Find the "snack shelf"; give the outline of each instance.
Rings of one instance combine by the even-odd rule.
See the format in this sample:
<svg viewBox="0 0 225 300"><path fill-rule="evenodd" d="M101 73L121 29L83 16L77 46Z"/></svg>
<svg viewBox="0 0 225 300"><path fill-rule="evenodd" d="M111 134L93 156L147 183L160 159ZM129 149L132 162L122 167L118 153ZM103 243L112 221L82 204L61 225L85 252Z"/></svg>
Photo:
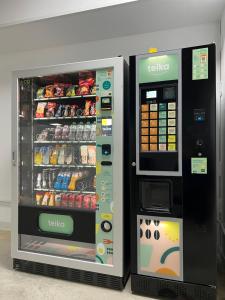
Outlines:
<svg viewBox="0 0 225 300"><path fill-rule="evenodd" d="M78 191L62 190L50 189L38 188L34 188L34 191L43 192L49 192L64 193L68 193L83 194L96 194L96 192L90 191Z"/></svg>
<svg viewBox="0 0 225 300"><path fill-rule="evenodd" d="M92 97L92 98L96 97L96 94L89 94L87 95L80 95L68 97L64 96L65 97L60 97L44 98L35 98L34 100L35 102L46 101L57 101L71 99L84 98L88 98Z"/></svg>
<svg viewBox="0 0 225 300"><path fill-rule="evenodd" d="M71 119L69 120L78 119L95 119L96 117L96 115L91 115L93 116L82 116L66 117L48 117L38 118L34 117L33 119L34 121L45 120L64 120Z"/></svg>
<svg viewBox="0 0 225 300"><path fill-rule="evenodd" d="M96 144L96 141L34 141L34 144Z"/></svg>
<svg viewBox="0 0 225 300"><path fill-rule="evenodd" d="M76 165L70 164L72 165L61 164L63 165L59 164L55 165L45 164L47 165L43 164L39 164L41 165L34 164L34 167L52 167L56 168L54 167L59 168L96 168L96 165Z"/></svg>

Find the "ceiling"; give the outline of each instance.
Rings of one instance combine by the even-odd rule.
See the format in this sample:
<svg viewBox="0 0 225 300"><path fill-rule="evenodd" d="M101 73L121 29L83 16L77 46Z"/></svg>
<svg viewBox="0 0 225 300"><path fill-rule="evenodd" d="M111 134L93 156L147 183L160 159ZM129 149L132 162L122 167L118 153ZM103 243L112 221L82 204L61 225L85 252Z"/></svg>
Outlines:
<svg viewBox="0 0 225 300"><path fill-rule="evenodd" d="M0 53L7 53L74 44L125 36L175 28L195 25L219 21L225 6L225 0L140 0L138 1L99 9L73 14L32 22L0 28Z"/></svg>

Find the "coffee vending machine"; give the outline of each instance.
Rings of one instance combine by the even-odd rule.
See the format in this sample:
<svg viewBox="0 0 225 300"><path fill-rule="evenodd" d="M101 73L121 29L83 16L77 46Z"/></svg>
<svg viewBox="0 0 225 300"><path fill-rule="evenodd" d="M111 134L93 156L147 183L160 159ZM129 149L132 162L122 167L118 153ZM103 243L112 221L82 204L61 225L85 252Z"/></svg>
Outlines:
<svg viewBox="0 0 225 300"><path fill-rule="evenodd" d="M130 145L131 153L129 159L130 167L131 215L131 285L134 293L157 298L176 299L190 299L197 300L216 299L217 291L217 282L216 213L217 205L216 182L216 77L215 44L201 46L157 53L150 53L130 57L130 131Z"/></svg>

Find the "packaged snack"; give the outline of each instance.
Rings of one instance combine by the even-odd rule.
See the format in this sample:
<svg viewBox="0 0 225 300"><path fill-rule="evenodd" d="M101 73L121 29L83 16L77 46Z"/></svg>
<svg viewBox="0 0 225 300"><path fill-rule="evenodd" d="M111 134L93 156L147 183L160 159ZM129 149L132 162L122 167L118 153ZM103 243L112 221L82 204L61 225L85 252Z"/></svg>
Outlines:
<svg viewBox="0 0 225 300"><path fill-rule="evenodd" d="M49 202L49 206L55 206L55 194L53 193L51 193Z"/></svg>
<svg viewBox="0 0 225 300"><path fill-rule="evenodd" d="M95 116L96 114L96 104L97 103L93 102L91 104L90 110L90 114L91 116Z"/></svg>
<svg viewBox="0 0 225 300"><path fill-rule="evenodd" d="M88 116L90 115L90 110L92 103L92 101L90 100L86 100L85 104L85 108L83 114L83 115Z"/></svg>
<svg viewBox="0 0 225 300"><path fill-rule="evenodd" d="M65 117L69 117L70 115L70 105L65 105L65 107L63 115Z"/></svg>
<svg viewBox="0 0 225 300"><path fill-rule="evenodd" d="M37 205L41 205L42 197L43 199L43 194L41 193L36 193L36 203Z"/></svg>
<svg viewBox="0 0 225 300"><path fill-rule="evenodd" d="M55 117L62 117L64 113L65 107L64 105L59 105L58 109L55 115Z"/></svg>
<svg viewBox="0 0 225 300"><path fill-rule="evenodd" d="M48 102L47 106L47 110L45 114L46 117L54 117L55 115L56 103L54 102Z"/></svg>
<svg viewBox="0 0 225 300"><path fill-rule="evenodd" d="M39 99L43 99L45 94L45 87L42 87L38 88L36 95L37 98Z"/></svg>
<svg viewBox="0 0 225 300"><path fill-rule="evenodd" d="M88 162L88 147L87 145L84 145L80 146L80 147L81 163L83 164L87 164Z"/></svg>
<svg viewBox="0 0 225 300"><path fill-rule="evenodd" d="M42 202L42 204L40 205L44 206L48 206L48 204L50 197L50 193L48 192L47 191L44 195Z"/></svg>
<svg viewBox="0 0 225 300"><path fill-rule="evenodd" d="M63 97L64 95L64 84L55 84L54 87L54 96L57 97Z"/></svg>
<svg viewBox="0 0 225 300"><path fill-rule="evenodd" d="M37 117L35 118L43 118L44 116L45 109L47 104L47 102L39 102L37 106L36 112L35 116Z"/></svg>
<svg viewBox="0 0 225 300"><path fill-rule="evenodd" d="M68 87L66 92L66 96L68 97L72 97L76 96L76 92L78 88L78 86L76 85L72 85Z"/></svg>
<svg viewBox="0 0 225 300"><path fill-rule="evenodd" d="M78 105L71 105L70 108L70 117L75 117L76 115L76 111L78 107Z"/></svg>
<svg viewBox="0 0 225 300"><path fill-rule="evenodd" d="M87 161L89 165L95 165L96 163L96 146L90 145L88 147L88 161Z"/></svg>
<svg viewBox="0 0 225 300"><path fill-rule="evenodd" d="M55 205L56 207L60 207L61 205L61 194L56 194L55 197Z"/></svg>
<svg viewBox="0 0 225 300"><path fill-rule="evenodd" d="M48 85L47 87L46 85L45 92L45 97L48 98L54 98L54 89L55 91L54 85Z"/></svg>
<svg viewBox="0 0 225 300"><path fill-rule="evenodd" d="M96 85L94 85L91 89L91 94L94 95L96 94Z"/></svg>

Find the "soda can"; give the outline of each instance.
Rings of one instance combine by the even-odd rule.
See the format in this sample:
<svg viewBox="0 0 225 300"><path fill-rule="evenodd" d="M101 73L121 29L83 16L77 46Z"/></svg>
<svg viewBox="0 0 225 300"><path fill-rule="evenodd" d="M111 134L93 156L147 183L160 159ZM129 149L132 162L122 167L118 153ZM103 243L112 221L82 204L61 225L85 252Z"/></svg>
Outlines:
<svg viewBox="0 0 225 300"><path fill-rule="evenodd" d="M78 194L77 196L76 194L75 203L75 207L78 208L82 208L83 195L82 194Z"/></svg>
<svg viewBox="0 0 225 300"><path fill-rule="evenodd" d="M68 205L68 195L66 194L62 194L61 201L61 206L63 207L67 207Z"/></svg>
<svg viewBox="0 0 225 300"><path fill-rule="evenodd" d="M74 194L70 194L68 197L68 207L70 208L74 208L75 207L76 195Z"/></svg>
<svg viewBox="0 0 225 300"><path fill-rule="evenodd" d="M92 195L90 201L90 208L92 209L96 209L96 195Z"/></svg>
<svg viewBox="0 0 225 300"><path fill-rule="evenodd" d="M87 208L86 209L90 208L91 196L92 195L85 195L83 198L83 208Z"/></svg>

